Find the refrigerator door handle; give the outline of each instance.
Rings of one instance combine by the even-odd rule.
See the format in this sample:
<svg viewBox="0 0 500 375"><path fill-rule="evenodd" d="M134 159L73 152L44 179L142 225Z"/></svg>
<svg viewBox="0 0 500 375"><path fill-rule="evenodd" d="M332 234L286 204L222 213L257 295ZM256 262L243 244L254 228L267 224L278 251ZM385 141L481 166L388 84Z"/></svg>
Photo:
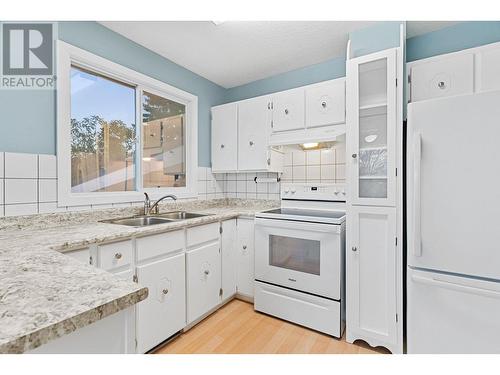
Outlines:
<svg viewBox="0 0 500 375"><path fill-rule="evenodd" d="M419 258L422 254L421 241L421 150L422 146L421 133L417 131L414 135L413 150L413 215L414 213L413 222L413 255Z"/></svg>
<svg viewBox="0 0 500 375"><path fill-rule="evenodd" d="M487 297L500 299L500 291L489 289L470 286L433 278L430 278L414 275L413 274L411 278L413 282L424 284L431 286L440 287L460 292L484 296Z"/></svg>

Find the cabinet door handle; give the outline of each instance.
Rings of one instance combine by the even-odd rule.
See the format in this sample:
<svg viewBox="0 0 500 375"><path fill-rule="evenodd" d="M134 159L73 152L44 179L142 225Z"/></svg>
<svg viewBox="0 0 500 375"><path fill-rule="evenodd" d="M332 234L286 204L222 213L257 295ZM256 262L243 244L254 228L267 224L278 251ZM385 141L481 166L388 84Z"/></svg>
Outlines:
<svg viewBox="0 0 500 375"><path fill-rule="evenodd" d="M122 258L122 253L118 253L120 252L116 253L115 252L114 258L118 260Z"/></svg>
<svg viewBox="0 0 500 375"><path fill-rule="evenodd" d="M224 143L223 145L222 143L220 146L221 149L224 149L225 147Z"/></svg>
<svg viewBox="0 0 500 375"><path fill-rule="evenodd" d="M352 249L353 252L356 252L357 251L357 247L355 246L353 246Z"/></svg>
<svg viewBox="0 0 500 375"><path fill-rule="evenodd" d="M209 270L205 270L204 273L207 277L210 273L210 271Z"/></svg>
<svg viewBox="0 0 500 375"><path fill-rule="evenodd" d="M284 111L287 116L289 114L289 110L287 109L284 110Z"/></svg>
<svg viewBox="0 0 500 375"><path fill-rule="evenodd" d="M325 108L327 107L327 104L324 100L321 104L322 107Z"/></svg>
<svg viewBox="0 0 500 375"><path fill-rule="evenodd" d="M168 294L169 290L167 289L163 289L162 292L164 295Z"/></svg>
<svg viewBox="0 0 500 375"><path fill-rule="evenodd" d="M446 85L444 81L441 81L438 83L438 87L441 89L445 89L446 87Z"/></svg>
<svg viewBox="0 0 500 375"><path fill-rule="evenodd" d="M357 158L357 154L355 153L353 153L352 156L353 159L356 159Z"/></svg>
<svg viewBox="0 0 500 375"><path fill-rule="evenodd" d="M253 141L249 141L249 145L252 146L254 145L254 142Z"/></svg>
<svg viewBox="0 0 500 375"><path fill-rule="evenodd" d="M243 245L243 250L246 250L247 249L247 245Z"/></svg>

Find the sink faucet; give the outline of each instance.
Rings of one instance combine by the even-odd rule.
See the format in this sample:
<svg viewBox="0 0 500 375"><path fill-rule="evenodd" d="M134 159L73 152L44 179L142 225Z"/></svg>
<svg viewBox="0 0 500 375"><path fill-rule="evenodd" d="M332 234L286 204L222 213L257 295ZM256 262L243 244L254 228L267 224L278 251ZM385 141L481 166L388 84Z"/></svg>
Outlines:
<svg viewBox="0 0 500 375"><path fill-rule="evenodd" d="M159 208L158 204L163 200L167 198L169 198L175 201L178 198L174 195L170 194L164 196L160 198L152 205L151 206L151 201L148 194L144 192L145 197L144 206L144 215L149 215L154 208L154 213L157 214L159 213Z"/></svg>

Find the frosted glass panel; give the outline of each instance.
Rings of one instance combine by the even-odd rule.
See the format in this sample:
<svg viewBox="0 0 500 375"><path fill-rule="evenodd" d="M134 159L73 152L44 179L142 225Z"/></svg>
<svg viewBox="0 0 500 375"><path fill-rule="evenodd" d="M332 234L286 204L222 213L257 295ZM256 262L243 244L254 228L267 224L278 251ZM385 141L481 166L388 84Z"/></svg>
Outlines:
<svg viewBox="0 0 500 375"><path fill-rule="evenodd" d="M359 184L359 193L360 197L371 198L387 198L387 179L360 179Z"/></svg>
<svg viewBox="0 0 500 375"><path fill-rule="evenodd" d="M359 161L358 165L359 185L359 198L387 198L387 166L388 162L387 153L387 59L382 59L359 65L359 140Z"/></svg>
<svg viewBox="0 0 500 375"><path fill-rule="evenodd" d="M297 271L316 275L320 275L320 241L311 240L273 235L269 235L269 241L270 245L269 262L270 265Z"/></svg>

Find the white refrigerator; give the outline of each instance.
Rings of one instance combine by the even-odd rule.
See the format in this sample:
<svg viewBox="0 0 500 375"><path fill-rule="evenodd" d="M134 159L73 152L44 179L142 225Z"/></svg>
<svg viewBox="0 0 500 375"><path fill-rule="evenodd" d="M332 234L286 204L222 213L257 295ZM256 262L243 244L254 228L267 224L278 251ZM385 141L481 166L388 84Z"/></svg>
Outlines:
<svg viewBox="0 0 500 375"><path fill-rule="evenodd" d="M407 250L407 353L500 353L500 91L489 92L411 103L408 108L407 149Z"/></svg>

